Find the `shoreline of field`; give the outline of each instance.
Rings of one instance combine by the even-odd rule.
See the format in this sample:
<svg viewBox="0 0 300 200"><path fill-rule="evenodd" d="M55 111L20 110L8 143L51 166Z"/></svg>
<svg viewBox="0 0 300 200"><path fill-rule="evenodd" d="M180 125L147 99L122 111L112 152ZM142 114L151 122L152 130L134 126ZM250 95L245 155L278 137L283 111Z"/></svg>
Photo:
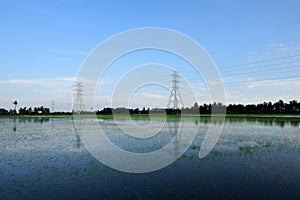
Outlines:
<svg viewBox="0 0 300 200"><path fill-rule="evenodd" d="M108 119L121 118L119 119L126 118L138 119L141 118L145 119L148 118L213 118L224 118L222 117L229 118L259 118L264 119L262 118L271 119L280 119L278 118L287 119L299 119L300 121L300 114L180 114L173 115L157 114L119 114L103 115L81 114L76 114L72 115L6 115L0 116L0 118L54 118L95 118L95 116L99 119Z"/></svg>

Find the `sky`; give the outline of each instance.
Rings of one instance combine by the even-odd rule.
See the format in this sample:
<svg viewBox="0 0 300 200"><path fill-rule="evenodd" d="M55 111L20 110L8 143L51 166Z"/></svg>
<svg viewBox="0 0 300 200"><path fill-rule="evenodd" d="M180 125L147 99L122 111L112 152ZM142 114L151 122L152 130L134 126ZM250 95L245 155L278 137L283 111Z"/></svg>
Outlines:
<svg viewBox="0 0 300 200"><path fill-rule="evenodd" d="M33 107L42 105L51 108L54 101L54 110L68 111L72 109L73 94L72 89L80 68L91 51L98 45L112 36L131 29L147 27L157 27L175 30L192 38L205 49L218 68L224 82L226 98L226 104L233 103L257 103L265 101L276 101L280 99L287 101L294 99L299 100L300 72L300 37L299 14L300 2L287 0L281 1L206 1L196 0L178 1L174 0L128 1L57 0L49 1L13 1L0 0L0 100L0 107L12 109L14 100L18 101L18 107ZM114 106L139 107L163 107L167 104L170 93L171 68L179 71L182 76L181 92L185 106L191 106L196 99L190 96L195 96L199 104L211 102L210 94L201 76L195 72L190 64L170 53L154 50L145 50L138 52L134 52L122 57L112 64L99 81L99 86L95 93L95 105L93 109L101 109L112 104L113 96L112 92L118 83L131 70L146 63L159 63L170 66L165 72L151 75L162 80L162 85L156 84L141 86L130 92L130 98L125 101L118 101L120 97L114 100ZM146 72L139 72L140 79L147 76ZM187 94L188 86L193 89L193 95Z"/></svg>

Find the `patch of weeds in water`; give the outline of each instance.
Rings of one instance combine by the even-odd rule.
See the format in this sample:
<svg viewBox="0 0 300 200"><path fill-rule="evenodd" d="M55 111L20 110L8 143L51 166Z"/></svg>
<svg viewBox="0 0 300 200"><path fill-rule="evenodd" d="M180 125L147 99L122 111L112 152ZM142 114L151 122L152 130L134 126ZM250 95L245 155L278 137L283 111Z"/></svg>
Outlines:
<svg viewBox="0 0 300 200"><path fill-rule="evenodd" d="M271 147L272 145L273 144L269 141L267 141L264 146L267 147Z"/></svg>
<svg viewBox="0 0 300 200"><path fill-rule="evenodd" d="M239 150L248 154L251 154L252 152L252 147L248 145L249 146L242 147L244 146L240 146L239 149Z"/></svg>
<svg viewBox="0 0 300 200"><path fill-rule="evenodd" d="M191 147L194 151L195 149L196 151L197 147L196 145L192 145Z"/></svg>
<svg viewBox="0 0 300 200"><path fill-rule="evenodd" d="M221 156L223 154L221 152L216 150L212 150L210 153L215 156Z"/></svg>
<svg viewBox="0 0 300 200"><path fill-rule="evenodd" d="M184 154L183 153L182 158L183 158L187 159L188 157L188 155Z"/></svg>

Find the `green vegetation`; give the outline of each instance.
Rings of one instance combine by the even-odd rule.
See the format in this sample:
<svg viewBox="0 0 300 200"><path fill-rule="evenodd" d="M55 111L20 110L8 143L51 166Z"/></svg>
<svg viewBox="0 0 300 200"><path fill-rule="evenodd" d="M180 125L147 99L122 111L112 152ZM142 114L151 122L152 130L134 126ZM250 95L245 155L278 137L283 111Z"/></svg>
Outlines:
<svg viewBox="0 0 300 200"><path fill-rule="evenodd" d="M300 116L300 102L293 100L288 103L284 103L281 99L276 103L266 102L259 104L244 105L240 104L230 104L227 106L220 104L222 103L204 104L200 106L196 102L192 107L188 108L176 109L160 109L156 108L149 110L144 107L141 111L139 108L132 109L124 108L104 108L95 112L79 112L80 116L87 117L96 115L100 118L105 119L111 119L114 117L125 118L129 116L133 119L143 119L153 117L159 117L167 115L169 119L175 119L183 117L206 117L217 116L224 117L225 114L211 114L212 110L216 113L225 113L226 111L226 118L235 118L239 117L244 118L272 118L287 117L287 115L291 118ZM65 117L63 116L70 117L73 113L71 112L50 112L50 109L42 106L33 108L29 107L30 108L22 107L24 108L19 108L18 112L16 111L17 101L13 102L15 109L7 110L3 108L0 108L0 116L38 116Z"/></svg>
<svg viewBox="0 0 300 200"><path fill-rule="evenodd" d="M250 146L246 146L244 147L240 146L239 149L241 152L246 152L244 153L251 154L252 152L252 147Z"/></svg>

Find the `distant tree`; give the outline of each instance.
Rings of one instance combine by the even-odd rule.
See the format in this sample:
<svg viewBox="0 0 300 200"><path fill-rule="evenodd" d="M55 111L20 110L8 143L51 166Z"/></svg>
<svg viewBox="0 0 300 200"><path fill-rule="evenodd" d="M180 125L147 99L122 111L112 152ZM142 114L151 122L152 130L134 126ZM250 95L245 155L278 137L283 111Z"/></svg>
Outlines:
<svg viewBox="0 0 300 200"><path fill-rule="evenodd" d="M198 110L199 108L198 103L196 101L192 107L193 110Z"/></svg>
<svg viewBox="0 0 300 200"><path fill-rule="evenodd" d="M8 114L11 115L12 115L16 114L16 111L12 109L10 109Z"/></svg>
<svg viewBox="0 0 300 200"><path fill-rule="evenodd" d="M292 102L291 100L287 106L286 104L286 108L287 112L292 113L299 113L300 111L300 101L299 104L296 100L292 100Z"/></svg>
<svg viewBox="0 0 300 200"><path fill-rule="evenodd" d="M34 107L33 114L38 114L38 108L36 107Z"/></svg>
<svg viewBox="0 0 300 200"><path fill-rule="evenodd" d="M16 109L18 102L16 100L13 102L14 106L14 110L16 111Z"/></svg>
<svg viewBox="0 0 300 200"><path fill-rule="evenodd" d="M193 106L191 108L191 113L195 114L199 114L200 110L199 111L199 106L197 102L195 102Z"/></svg>
<svg viewBox="0 0 300 200"><path fill-rule="evenodd" d="M139 108L135 108L132 112L132 114L139 114Z"/></svg>
<svg viewBox="0 0 300 200"><path fill-rule="evenodd" d="M0 115L8 115L9 113L9 111L3 108L0 108Z"/></svg>
<svg viewBox="0 0 300 200"><path fill-rule="evenodd" d="M44 116L45 115L49 115L50 113L50 109L48 108L44 108L43 111Z"/></svg>
<svg viewBox="0 0 300 200"><path fill-rule="evenodd" d="M199 109L200 109L200 114L210 114L211 112L211 104L207 105L209 104L205 104L201 105Z"/></svg>
<svg viewBox="0 0 300 200"><path fill-rule="evenodd" d="M279 101L273 104L275 111L275 113L279 114L283 114L285 111L285 106L283 101L281 100L279 100Z"/></svg>
<svg viewBox="0 0 300 200"><path fill-rule="evenodd" d="M256 114L257 112L256 105L254 104L249 104L245 106L245 114Z"/></svg>
<svg viewBox="0 0 300 200"><path fill-rule="evenodd" d="M129 114L129 109L128 109L124 107L119 107L121 108L117 108L113 109L113 113L116 114Z"/></svg>
<svg viewBox="0 0 300 200"><path fill-rule="evenodd" d="M26 107L22 108L21 106L19 109L19 115L25 115L26 113Z"/></svg>
<svg viewBox="0 0 300 200"><path fill-rule="evenodd" d="M140 114L149 114L149 110L150 110L148 107L147 111L145 107L143 107L143 108L140 112Z"/></svg>
<svg viewBox="0 0 300 200"><path fill-rule="evenodd" d="M28 113L29 115L32 114L32 108L30 106L28 109Z"/></svg>
<svg viewBox="0 0 300 200"><path fill-rule="evenodd" d="M98 114L104 115L108 115L112 114L112 108L103 108L100 112L99 110L95 113Z"/></svg>
<svg viewBox="0 0 300 200"><path fill-rule="evenodd" d="M219 102L219 103L214 102L211 106L211 110L210 113L213 112L215 114L222 114L226 112L226 106Z"/></svg>

